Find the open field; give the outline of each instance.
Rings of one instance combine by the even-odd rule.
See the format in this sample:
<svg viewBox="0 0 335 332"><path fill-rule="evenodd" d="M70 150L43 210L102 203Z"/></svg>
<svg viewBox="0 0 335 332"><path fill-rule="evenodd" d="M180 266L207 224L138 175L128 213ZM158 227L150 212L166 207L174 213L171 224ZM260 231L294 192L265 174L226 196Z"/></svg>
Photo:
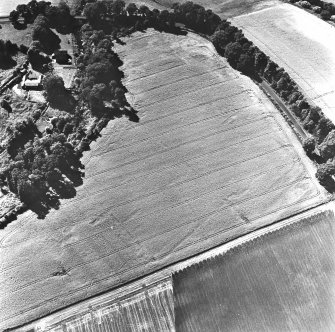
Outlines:
<svg viewBox="0 0 335 332"><path fill-rule="evenodd" d="M274 61L284 68L302 89L303 93L321 107L326 115L335 123L335 45L329 41L335 40L335 31L334 27L311 14L294 6L287 4L282 4L274 7L232 19L233 24L243 29L246 36L252 41Z"/></svg>
<svg viewBox="0 0 335 332"><path fill-rule="evenodd" d="M304 331L319 332L334 331L335 327L335 259L334 255L335 239L334 213L329 211L302 220L233 249L224 255L187 269L175 275L173 280L176 320L176 330L185 332L220 331L223 326L225 331L237 332Z"/></svg>
<svg viewBox="0 0 335 332"><path fill-rule="evenodd" d="M21 323L114 287L265 225L299 212L324 201L322 190L311 175L314 171L288 126L262 92L250 80L231 69L223 58L217 56L210 43L197 35L177 36L149 30L146 34L137 33L126 41L126 46L117 45L117 51L124 62L125 84L129 91L128 98L138 111L139 123L123 118L111 121L98 140L84 156L86 177L75 198L63 201L59 210L53 210L41 221L31 212L25 213L0 233L0 300L0 329Z"/></svg>

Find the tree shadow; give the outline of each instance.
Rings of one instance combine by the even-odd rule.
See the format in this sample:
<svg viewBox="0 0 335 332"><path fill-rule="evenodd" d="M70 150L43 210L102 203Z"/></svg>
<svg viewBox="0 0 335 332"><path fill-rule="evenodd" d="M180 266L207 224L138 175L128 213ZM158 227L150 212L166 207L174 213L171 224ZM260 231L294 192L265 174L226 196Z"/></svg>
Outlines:
<svg viewBox="0 0 335 332"><path fill-rule="evenodd" d="M75 197L77 193L76 188L77 187L83 184L83 178L85 173L79 169L73 168L63 174L67 177L57 181L53 182L50 188L45 194L38 197L34 197L34 200L30 202L25 202L27 208L34 212L37 216L38 219L44 219L50 211L52 209L58 210L61 205L60 199L70 199ZM80 163L82 169L84 166Z"/></svg>
<svg viewBox="0 0 335 332"><path fill-rule="evenodd" d="M125 112L125 116L131 121L137 123L141 120L140 119L138 115L136 114L139 112L134 109L132 107L129 111L128 108Z"/></svg>
<svg viewBox="0 0 335 332"><path fill-rule="evenodd" d="M327 180L327 183L322 183L323 187L330 193L334 194L335 192L335 182L333 178L331 176L330 179Z"/></svg>
<svg viewBox="0 0 335 332"><path fill-rule="evenodd" d="M310 159L318 164L321 164L319 165L326 163L327 160L326 160L316 153L314 152L310 152L312 153L306 153L306 154Z"/></svg>
<svg viewBox="0 0 335 332"><path fill-rule="evenodd" d="M16 66L17 64L17 63L13 58L9 58L9 59L6 60L8 61L0 61L0 69L5 70L11 69L12 68Z"/></svg>
<svg viewBox="0 0 335 332"><path fill-rule="evenodd" d="M75 99L72 94L68 93L63 94L65 95L60 96L52 101L50 101L50 106L56 109L67 112L68 113L72 113L76 110L75 109L77 103Z"/></svg>

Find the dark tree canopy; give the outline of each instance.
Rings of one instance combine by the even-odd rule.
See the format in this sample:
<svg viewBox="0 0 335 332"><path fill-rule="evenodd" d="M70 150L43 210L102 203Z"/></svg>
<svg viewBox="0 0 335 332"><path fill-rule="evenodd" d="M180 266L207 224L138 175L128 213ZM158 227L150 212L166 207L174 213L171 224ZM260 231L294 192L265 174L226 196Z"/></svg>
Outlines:
<svg viewBox="0 0 335 332"><path fill-rule="evenodd" d="M45 90L47 100L52 103L55 103L60 102L66 93L65 87L64 86L64 82L62 78L58 76L50 74L50 75L46 76L43 81L43 86Z"/></svg>

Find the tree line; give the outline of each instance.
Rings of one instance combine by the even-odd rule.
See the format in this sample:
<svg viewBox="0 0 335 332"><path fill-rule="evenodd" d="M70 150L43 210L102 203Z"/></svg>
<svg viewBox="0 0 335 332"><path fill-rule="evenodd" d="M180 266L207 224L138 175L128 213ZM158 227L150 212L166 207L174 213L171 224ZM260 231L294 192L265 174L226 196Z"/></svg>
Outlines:
<svg viewBox="0 0 335 332"><path fill-rule="evenodd" d="M320 14L320 17L324 20L329 20L333 14L334 16L335 14L335 4L333 3L328 2L320 0L310 0L306 1L296 0L289 0L290 3L297 3L302 7L306 9L310 9L314 11L316 14Z"/></svg>
<svg viewBox="0 0 335 332"><path fill-rule="evenodd" d="M198 33L209 36L218 53L226 58L231 66L246 75L257 81L265 79L270 83L272 87L285 102L301 123L304 128L311 136L304 143L304 148L308 156L319 164L316 176L321 183L329 190L335 190L335 183L332 178L335 173L335 164L335 126L324 114L320 108L310 104L301 91L296 83L284 69L280 67L263 52L244 36L243 32L226 20L222 20L219 16L199 5L189 1L182 4L176 3L172 5L172 11L160 11L156 9L152 10L143 5L139 7L132 3L125 6L125 2L121 0L109 1L100 1L82 0L83 11L91 26L97 28L100 32L91 32L90 39L95 40L98 34L104 31L114 36L129 34L137 30L144 30L150 27L173 33L180 33L180 23ZM312 0L308 3L314 6L320 6L322 11L327 11L331 15L335 14L335 5L318 0ZM102 91L107 91L105 87L101 87ZM86 82L82 86L84 91Z"/></svg>
<svg viewBox="0 0 335 332"><path fill-rule="evenodd" d="M50 28L53 28L65 33L69 31L75 24L75 20L71 12L69 7L65 1L61 1L57 6L52 6L51 2L32 0L26 4L19 4L16 9L10 12L9 18L15 27L19 28L23 28L28 24L33 24L37 16L42 15L47 19L50 25Z"/></svg>
<svg viewBox="0 0 335 332"><path fill-rule="evenodd" d="M113 46L115 42L120 42L120 37L150 28L177 34L183 33L183 26L205 35L210 39L220 55L224 56L232 67L255 80L266 79L291 109L311 136L304 144L305 152L316 161L316 151L320 151L319 167L316 175L322 185L329 189L335 169L333 161L335 154L335 128L331 121L325 117L320 108L310 105L292 78L249 40L244 36L243 32L211 11L190 1L180 4L174 4L171 11L151 9L143 5L139 7L132 3L126 6L123 0L107 1L82 0L81 4L83 12L87 16L88 23L82 24L80 28L75 24L75 31L80 47L80 54L76 54L77 73L74 92L77 98L77 104L71 114L52 119L51 124L43 133L39 133L35 124L36 119L28 119L14 128L9 128L10 137L7 148L11 158L8 168L0 177L7 182L10 190L17 194L24 203L33 204L37 200L48 205L54 193L72 193L74 188L68 178L81 179L80 160L83 151L88 149L91 141L97 138L102 128L115 116L127 115L131 120L138 121L136 113L127 102L125 95L127 91L122 82L123 74L120 69L122 62L114 51ZM30 60L53 39L50 28L61 25L55 25L56 20L50 17L51 6L42 2L38 10L33 11L34 21L33 43L27 52ZM43 82L47 100L52 103L62 100L68 93L61 78L50 73ZM94 124L87 132L84 126L84 114L88 109L95 119ZM26 6L30 8L37 1L32 1ZM50 49L56 48L56 42L50 44ZM41 62L41 58L36 57L35 62ZM73 20L69 19L67 24L72 25ZM20 15L24 17L20 8Z"/></svg>

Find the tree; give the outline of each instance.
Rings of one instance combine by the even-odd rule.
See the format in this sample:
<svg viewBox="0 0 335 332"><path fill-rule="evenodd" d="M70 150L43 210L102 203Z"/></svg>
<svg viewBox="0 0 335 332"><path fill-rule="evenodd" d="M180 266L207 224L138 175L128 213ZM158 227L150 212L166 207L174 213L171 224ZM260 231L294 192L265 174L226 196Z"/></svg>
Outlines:
<svg viewBox="0 0 335 332"><path fill-rule="evenodd" d="M92 110L92 111L97 113L101 112L104 108L103 100L106 99L108 92L107 86L105 84L101 83L99 84L95 84L92 89L90 93L89 99L89 103Z"/></svg>
<svg viewBox="0 0 335 332"><path fill-rule="evenodd" d="M88 77L92 77L96 83L103 82L107 82L111 79L110 78L114 71L112 66L109 62L105 61L106 62L101 62L93 63L87 66L86 71Z"/></svg>
<svg viewBox="0 0 335 332"><path fill-rule="evenodd" d="M138 9L135 3L129 3L127 7L126 6L126 11L128 12L130 16L134 15L137 11Z"/></svg>
<svg viewBox="0 0 335 332"><path fill-rule="evenodd" d="M314 151L316 146L315 138L313 137L307 137L303 142L303 147L307 155L311 155Z"/></svg>
<svg viewBox="0 0 335 332"><path fill-rule="evenodd" d="M254 65L257 72L261 75L263 75L263 73L267 65L267 62L268 60L266 56L263 52L259 51L256 51L255 58L255 63Z"/></svg>
<svg viewBox="0 0 335 332"><path fill-rule="evenodd" d="M254 59L250 56L246 54L242 54L239 59L238 63L237 64L237 70L238 70L247 75L250 76L254 74Z"/></svg>
<svg viewBox="0 0 335 332"><path fill-rule="evenodd" d="M329 134L329 132L335 128L334 124L329 119L322 116L318 123L316 130L316 134L319 143L323 141L325 137Z"/></svg>
<svg viewBox="0 0 335 332"><path fill-rule="evenodd" d="M331 13L327 10L322 10L320 14L321 18L324 20L329 20L331 17Z"/></svg>
<svg viewBox="0 0 335 332"><path fill-rule="evenodd" d="M232 43L230 43L226 46L225 50L224 55L227 59L230 65L234 68L236 68L237 64L238 61L242 53L242 48L240 44L236 42Z"/></svg>
<svg viewBox="0 0 335 332"><path fill-rule="evenodd" d="M238 29L229 25L225 30L219 30L215 32L212 38L212 41L214 45L218 50L219 51L223 51L228 43L235 41L234 40L234 36Z"/></svg>
<svg viewBox="0 0 335 332"><path fill-rule="evenodd" d="M322 159L323 158L326 160L333 158L334 158L335 154L335 130L332 130L327 136L324 140L320 145L319 148Z"/></svg>
<svg viewBox="0 0 335 332"><path fill-rule="evenodd" d="M72 134L72 132L74 128L73 124L69 123L66 123L63 130L63 132L67 137L71 132Z"/></svg>
<svg viewBox="0 0 335 332"><path fill-rule="evenodd" d="M278 66L277 64L270 60L268 60L267 65L264 71L264 74L266 78L270 81L272 81L272 79L275 74L277 70Z"/></svg>
<svg viewBox="0 0 335 332"><path fill-rule="evenodd" d="M321 185L325 187L328 191L334 191L335 184L333 178L331 177L335 174L335 169L334 164L328 163L326 163L318 166L316 174L316 177Z"/></svg>
<svg viewBox="0 0 335 332"><path fill-rule="evenodd" d="M12 11L11 11L9 15L9 19L13 24L17 23L18 20L20 15L18 11L14 10Z"/></svg>
<svg viewBox="0 0 335 332"><path fill-rule="evenodd" d="M53 51L59 47L61 41L59 37L48 27L49 23L47 19L43 16L39 15L36 19L33 29L32 34L32 38L35 42L36 40L40 42L43 49L47 51Z"/></svg>
<svg viewBox="0 0 335 332"><path fill-rule="evenodd" d="M123 15L124 13L125 6L125 2L122 0L115 0L109 4L109 10L111 10L111 12L117 15Z"/></svg>
<svg viewBox="0 0 335 332"><path fill-rule="evenodd" d="M86 4L85 8L84 9L84 14L87 18L88 22L93 26L99 25L101 21L102 20L103 20L106 14L107 10L105 3L98 1L98 2Z"/></svg>
<svg viewBox="0 0 335 332"><path fill-rule="evenodd" d="M55 75L49 74L51 75L46 76L43 81L43 86L45 90L46 98L49 102L54 103L60 102L64 97L66 92L63 79L60 77Z"/></svg>
<svg viewBox="0 0 335 332"><path fill-rule="evenodd" d="M286 79L283 77L282 77L278 80L277 84L277 88L279 91L283 91L288 89L288 85Z"/></svg>

